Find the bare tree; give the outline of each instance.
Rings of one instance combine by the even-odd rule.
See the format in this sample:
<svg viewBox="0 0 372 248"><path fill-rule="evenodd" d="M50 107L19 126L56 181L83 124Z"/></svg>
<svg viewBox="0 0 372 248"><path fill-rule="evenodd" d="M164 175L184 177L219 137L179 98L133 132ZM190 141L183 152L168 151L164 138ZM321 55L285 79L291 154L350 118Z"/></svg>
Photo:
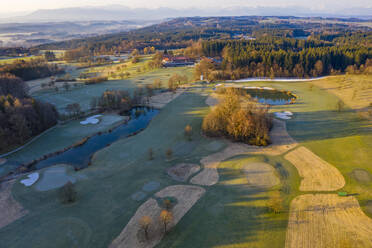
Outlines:
<svg viewBox="0 0 372 248"><path fill-rule="evenodd" d="M186 125L185 129L184 130L185 137L190 141L191 141L192 137L192 127L190 125Z"/></svg>
<svg viewBox="0 0 372 248"><path fill-rule="evenodd" d="M143 216L139 221L140 228L144 231L146 240L148 240L148 232L149 228L152 223L152 221L151 217L147 216Z"/></svg>
<svg viewBox="0 0 372 248"><path fill-rule="evenodd" d="M172 158L173 152L171 148L170 148L166 151L166 155L168 159L171 159Z"/></svg>
<svg viewBox="0 0 372 248"><path fill-rule="evenodd" d="M164 233L168 232L167 231L167 228L170 223L172 222L173 218L173 216L171 212L166 210L162 210L160 214L160 220L164 227Z"/></svg>
<svg viewBox="0 0 372 248"><path fill-rule="evenodd" d="M149 160L153 160L154 159L153 152L152 148L149 148L148 153Z"/></svg>

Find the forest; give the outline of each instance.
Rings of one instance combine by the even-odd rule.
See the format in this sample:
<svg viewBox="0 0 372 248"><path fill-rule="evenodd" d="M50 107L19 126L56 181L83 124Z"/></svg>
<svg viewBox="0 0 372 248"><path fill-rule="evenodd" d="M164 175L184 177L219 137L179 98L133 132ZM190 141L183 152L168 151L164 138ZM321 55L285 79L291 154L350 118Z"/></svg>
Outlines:
<svg viewBox="0 0 372 248"><path fill-rule="evenodd" d="M351 42L344 41L341 45L333 42L312 39L302 40L290 38L268 37L265 37L254 40L224 40L202 41L195 43L185 51L198 56L223 58L221 63L214 63L208 59L200 63L196 69L196 75L197 79L201 74L210 81L225 79L237 79L251 77L294 77L298 78L313 77L317 77L326 75L343 73L349 71L359 71L364 72L368 67L372 66L372 46L355 45Z"/></svg>
<svg viewBox="0 0 372 248"><path fill-rule="evenodd" d="M22 144L29 139L41 133L45 130L53 126L57 123L58 114L54 106L48 103L41 102L30 97L27 93L27 87L23 80L10 74L0 74L0 151L3 152L8 150L11 148Z"/></svg>
<svg viewBox="0 0 372 248"><path fill-rule="evenodd" d="M308 18L288 17L276 17L273 22L273 17L251 16L242 16L240 17L187 17L177 18L146 27L126 32L65 41L42 45L33 48L43 50L66 49L73 49L82 48L86 49L91 53L99 53L103 54L114 53L127 52L133 49L142 49L146 47L154 47L158 50L184 48L190 46L192 42L200 39L207 40L213 40L220 39L224 40L235 39L240 35L246 35L258 38L269 36L270 37L277 37L294 38L312 36L319 38L324 38L320 35L332 34L332 40L347 34L359 32L363 33L371 29L360 26L348 26L341 23L333 23L337 20L327 18L319 20L324 24L308 22ZM352 22L353 20L344 19L336 21L348 21ZM360 23L364 20L358 20ZM326 38L330 39L331 35Z"/></svg>
<svg viewBox="0 0 372 248"><path fill-rule="evenodd" d="M40 78L47 77L65 72L63 69L54 64L47 63L44 59L31 59L29 60L18 60L10 64L0 65L0 73L8 73L20 78L26 81L35 79Z"/></svg>

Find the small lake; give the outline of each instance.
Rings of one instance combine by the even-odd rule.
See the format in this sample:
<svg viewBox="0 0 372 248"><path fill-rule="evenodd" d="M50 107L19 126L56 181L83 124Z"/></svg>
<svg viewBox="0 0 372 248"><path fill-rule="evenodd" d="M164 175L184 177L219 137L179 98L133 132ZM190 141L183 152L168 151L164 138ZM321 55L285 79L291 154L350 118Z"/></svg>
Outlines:
<svg viewBox="0 0 372 248"><path fill-rule="evenodd" d="M133 108L130 113L131 117L127 124L123 124L113 129L112 131L94 135L90 138L84 144L70 149L60 154L50 157L35 164L35 168L39 169L47 167L58 164L68 164L73 166L77 169L81 169L87 167L92 155L96 152L104 148L109 145L118 140L129 136L147 127L150 122L154 116L158 114L159 110L148 108Z"/></svg>
<svg viewBox="0 0 372 248"><path fill-rule="evenodd" d="M245 88L245 90L252 98L256 99L259 103L273 105L282 105L289 104L295 100L297 98L293 94L287 91L281 91L273 89L249 89Z"/></svg>

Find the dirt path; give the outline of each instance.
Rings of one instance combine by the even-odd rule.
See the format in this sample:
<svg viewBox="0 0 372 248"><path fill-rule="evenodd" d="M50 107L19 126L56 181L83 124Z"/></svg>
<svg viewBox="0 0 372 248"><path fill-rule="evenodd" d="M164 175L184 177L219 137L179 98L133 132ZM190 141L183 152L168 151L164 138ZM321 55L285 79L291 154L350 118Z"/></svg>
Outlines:
<svg viewBox="0 0 372 248"><path fill-rule="evenodd" d="M335 194L317 194L313 195L309 194L296 197L292 202L290 212L288 229L286 237L286 248L311 248L315 247L320 248L353 247L372 247L372 220L363 213L356 198L352 196L346 197L340 197Z"/></svg>
<svg viewBox="0 0 372 248"><path fill-rule="evenodd" d="M290 137L286 130L286 125L284 121L274 120L274 125L270 133L272 144L266 147L261 147L253 146L241 143L234 143L227 140L228 146L221 152L215 153L204 158L200 162L204 167L203 171L202 171L191 179L190 182L193 184L208 186L214 185L218 182L219 178L217 168L219 163L227 159L238 155L255 154L263 154L275 156L280 155L292 149L298 145L297 142Z"/></svg>
<svg viewBox="0 0 372 248"><path fill-rule="evenodd" d="M16 201L14 199L11 195L11 189L13 185L16 181L15 180L11 181L3 182L0 186L0 229L27 214L27 210L24 210L22 206Z"/></svg>
<svg viewBox="0 0 372 248"><path fill-rule="evenodd" d="M159 206L157 202L154 198L151 198L139 207L137 211L117 238L112 243L109 248L116 248L120 247L131 248L151 248L157 245L163 237L163 226L159 221L159 216L162 209ZM177 185L173 186L170 186L156 193L155 196L160 198L169 197L173 197L177 199L177 204L172 209L173 219L169 226L169 228L176 225L181 219L199 199L205 192L205 189L196 186L184 185ZM144 216L150 216L153 222L149 229L149 239L146 240L142 231L139 226L139 220Z"/></svg>
<svg viewBox="0 0 372 248"><path fill-rule="evenodd" d="M285 155L285 159L291 162L298 170L299 174L302 178L300 188L301 191L332 191L337 190L345 186L345 182L344 178L337 168L323 160L305 147L300 147Z"/></svg>

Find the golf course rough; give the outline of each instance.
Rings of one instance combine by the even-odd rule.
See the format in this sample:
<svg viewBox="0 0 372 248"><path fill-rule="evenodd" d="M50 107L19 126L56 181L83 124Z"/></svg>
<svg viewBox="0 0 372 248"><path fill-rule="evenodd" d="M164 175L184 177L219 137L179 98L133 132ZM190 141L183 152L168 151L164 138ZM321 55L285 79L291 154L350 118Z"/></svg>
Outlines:
<svg viewBox="0 0 372 248"><path fill-rule="evenodd" d="M159 220L159 216L162 209L154 198L150 198L138 208L134 215L120 234L112 243L109 247L112 248L126 247L141 248L150 248L155 246L160 242L164 235L162 222L161 224ZM155 194L155 197L161 198L170 197L177 199L177 203L171 210L173 217L172 221L169 225L169 229L177 224L181 219L199 199L205 193L205 189L197 186L181 185L176 185L172 186L169 186ZM139 223L140 219L144 216L148 216L152 219L152 223L149 229L149 237L147 241L141 234L142 230L140 230Z"/></svg>
<svg viewBox="0 0 372 248"><path fill-rule="evenodd" d="M11 193L11 189L13 185L16 181L15 180L11 181L3 182L0 186L0 229L4 227L27 214L27 210L23 209L23 207L12 197Z"/></svg>
<svg viewBox="0 0 372 248"><path fill-rule="evenodd" d="M353 247L372 247L372 220L363 213L356 198L352 196L340 197L336 194L307 194L296 197L291 203L289 221L286 239L286 248L311 248L315 247L320 248Z"/></svg>
<svg viewBox="0 0 372 248"><path fill-rule="evenodd" d="M301 182L300 189L302 191L332 191L340 189L345 186L345 181L343 176L336 167L328 163L316 155L308 149L304 147L300 147L285 155L285 159L292 163L296 167L298 171L300 176L303 178Z"/></svg>
<svg viewBox="0 0 372 248"><path fill-rule="evenodd" d="M190 181L193 184L201 185L206 186L210 186L214 185L218 182L219 178L218 172L217 170L219 163L227 159L238 155L253 154L262 154L275 156L280 155L290 150L297 146L297 142L290 137L286 130L285 122L277 120L273 120L273 127L270 133L272 144L266 147L261 147L253 146L241 143L234 143L228 141L228 146L221 152L215 153L211 155L204 157L200 162L204 167L203 171L193 177Z"/></svg>

